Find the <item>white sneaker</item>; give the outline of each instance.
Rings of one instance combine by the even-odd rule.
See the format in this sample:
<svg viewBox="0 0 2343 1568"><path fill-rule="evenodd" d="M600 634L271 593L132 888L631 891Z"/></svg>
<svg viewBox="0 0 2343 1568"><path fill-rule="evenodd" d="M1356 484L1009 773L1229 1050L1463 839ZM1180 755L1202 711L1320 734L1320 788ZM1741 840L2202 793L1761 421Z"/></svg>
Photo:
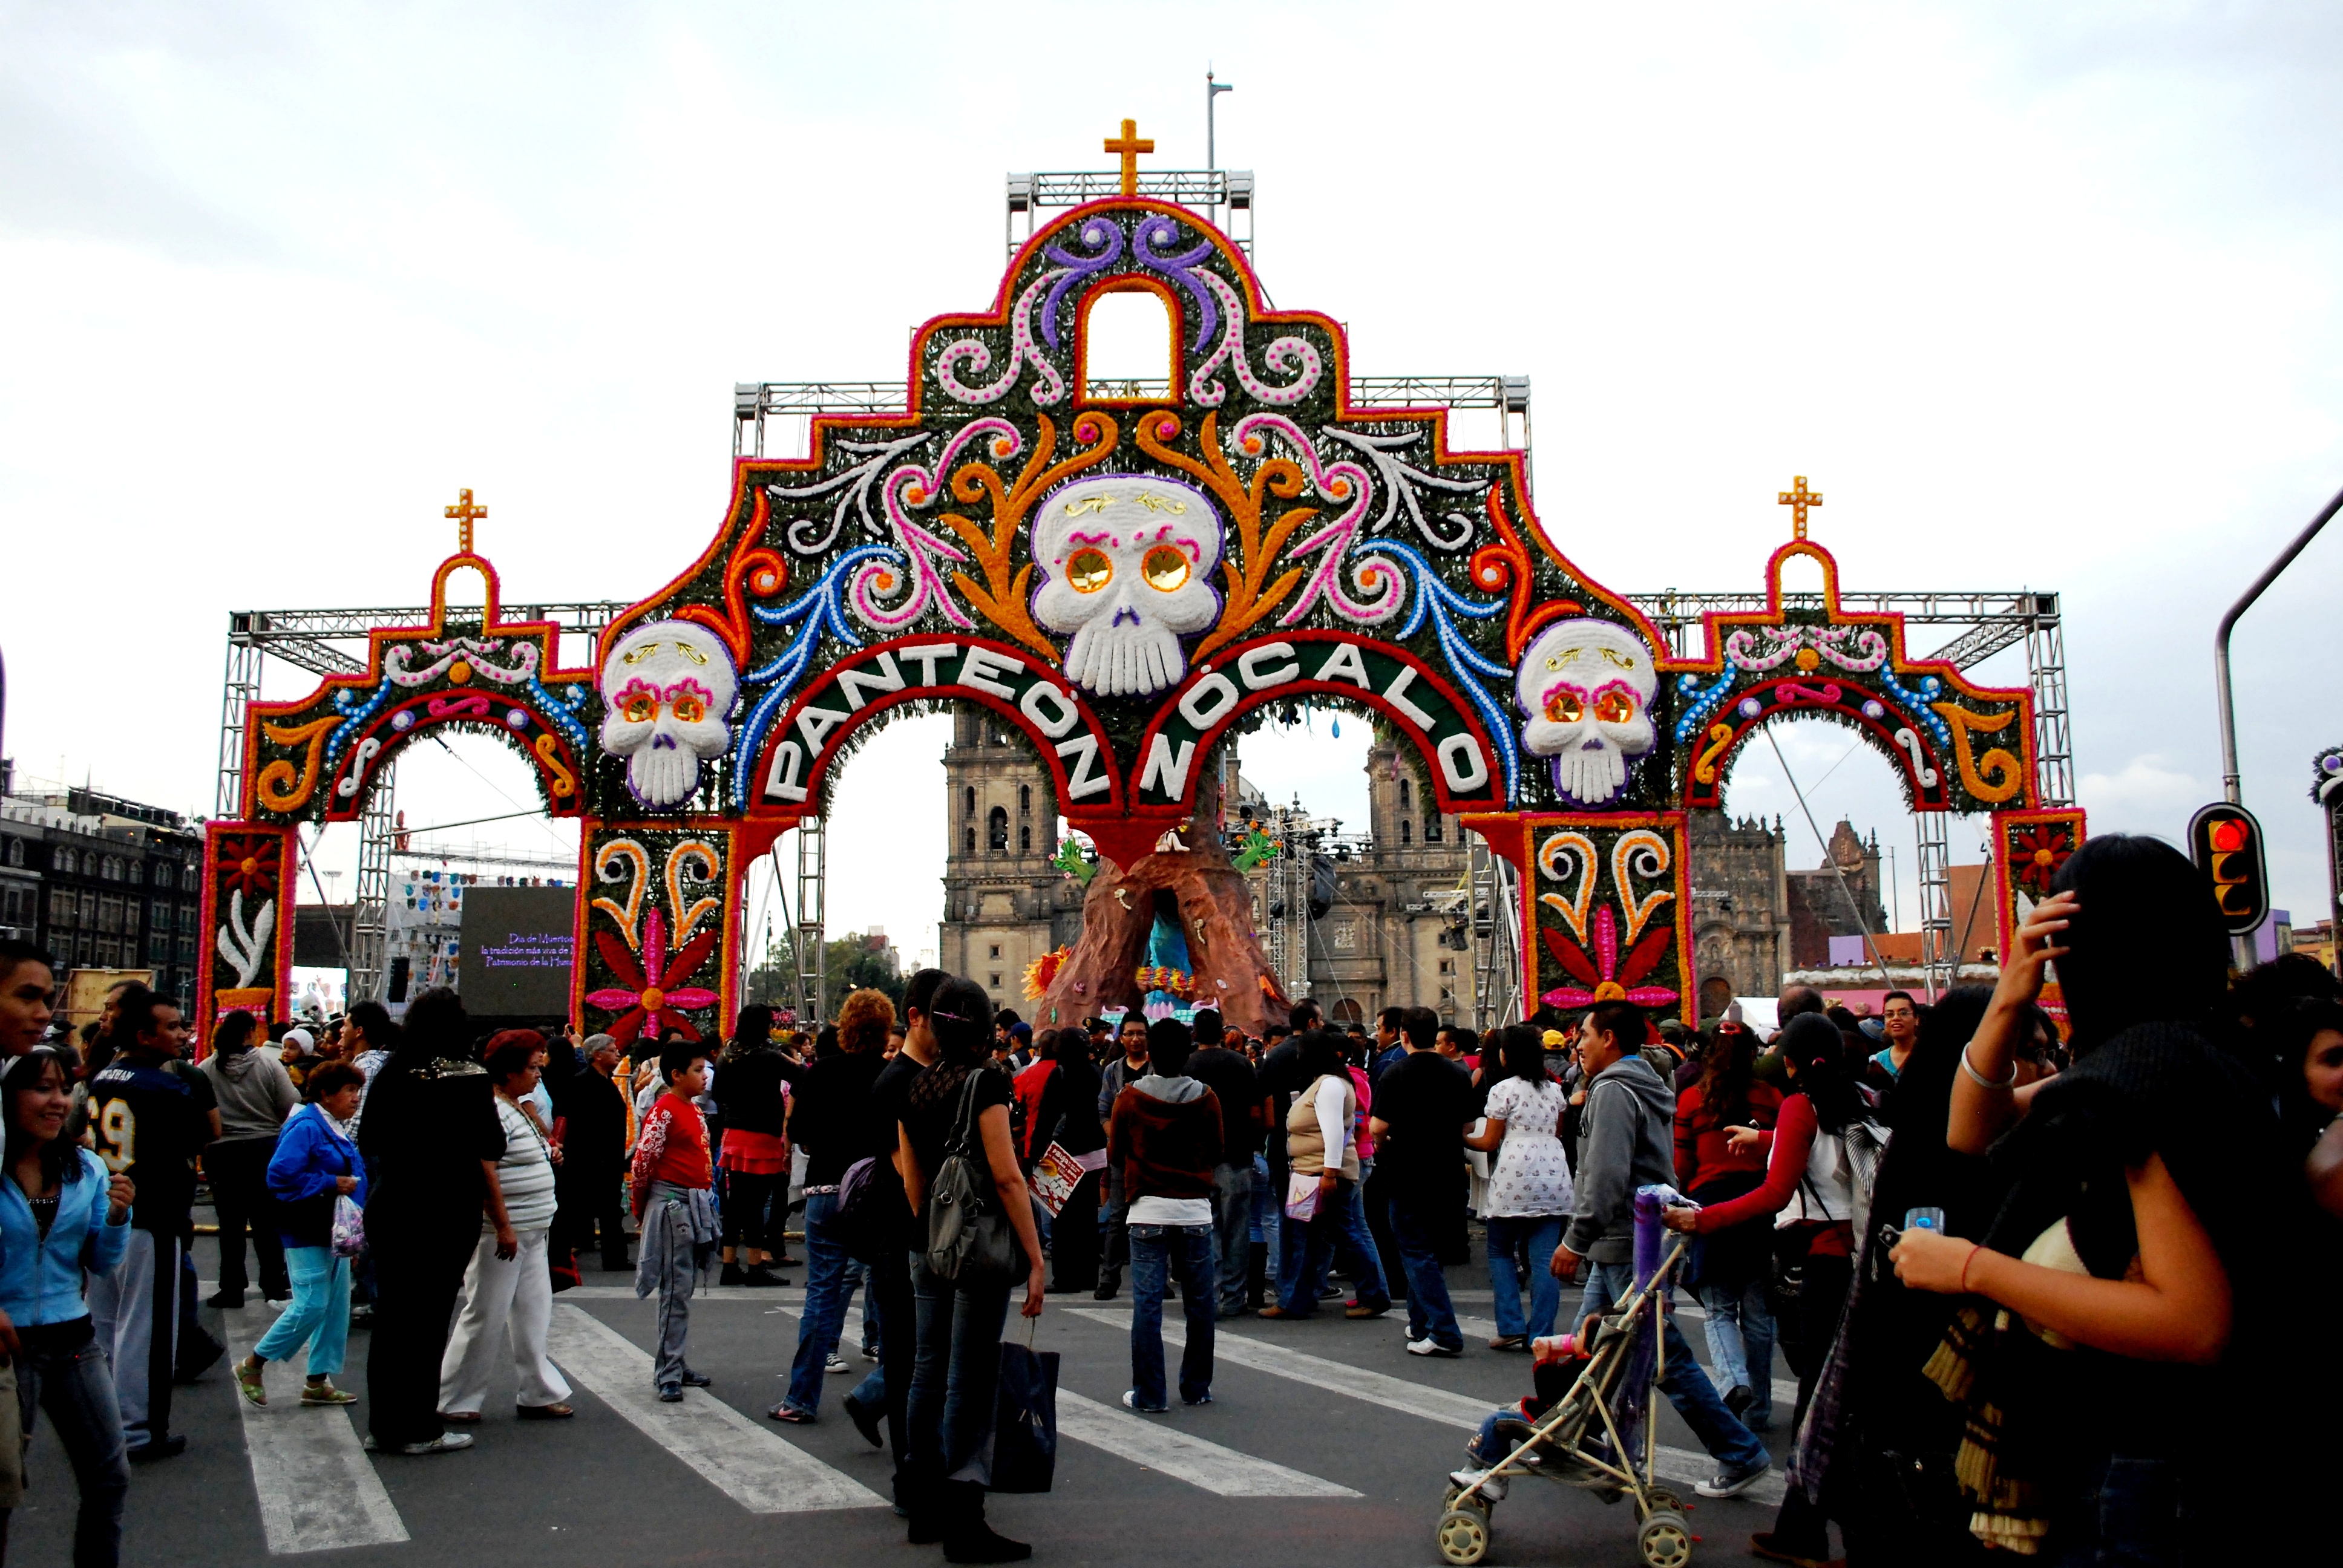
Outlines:
<svg viewBox="0 0 2343 1568"><path fill-rule="evenodd" d="M1694 1489L1699 1496L1721 1499L1737 1495L1753 1485L1771 1469L1771 1460L1768 1456L1760 1458L1755 1465L1745 1469L1728 1467L1711 1479L1698 1483Z"/></svg>
<svg viewBox="0 0 2343 1568"><path fill-rule="evenodd" d="M1506 1499L1509 1478L1500 1475L1490 1477L1487 1472L1466 1469L1450 1473L1449 1481L1459 1491L1469 1489L1479 1483L1478 1495L1493 1503Z"/></svg>
<svg viewBox="0 0 2343 1568"><path fill-rule="evenodd" d="M1449 1358L1461 1357L1461 1349L1441 1345L1428 1336L1423 1339L1407 1342L1405 1348L1409 1353L1420 1356Z"/></svg>
<svg viewBox="0 0 2343 1568"><path fill-rule="evenodd" d="M828 1359L825 1371L830 1373L843 1373L850 1371L850 1366L840 1355L834 1353Z"/></svg>
<svg viewBox="0 0 2343 1568"><path fill-rule="evenodd" d="M397 1452L405 1456L419 1456L467 1449L473 1445L474 1436L468 1432L449 1431L432 1440L403 1445Z"/></svg>

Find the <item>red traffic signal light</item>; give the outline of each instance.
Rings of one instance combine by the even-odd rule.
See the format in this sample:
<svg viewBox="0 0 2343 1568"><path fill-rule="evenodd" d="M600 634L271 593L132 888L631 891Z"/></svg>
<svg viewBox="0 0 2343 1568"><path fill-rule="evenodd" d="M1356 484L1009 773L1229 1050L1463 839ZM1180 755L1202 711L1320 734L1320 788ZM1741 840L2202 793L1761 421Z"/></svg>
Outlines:
<svg viewBox="0 0 2343 1568"><path fill-rule="evenodd" d="M2260 927L2269 914L2270 900L2261 829L2256 819L2241 806L2218 802L2203 807L2191 819L2188 834L2191 858L2210 878L2225 928L2233 936L2247 935Z"/></svg>

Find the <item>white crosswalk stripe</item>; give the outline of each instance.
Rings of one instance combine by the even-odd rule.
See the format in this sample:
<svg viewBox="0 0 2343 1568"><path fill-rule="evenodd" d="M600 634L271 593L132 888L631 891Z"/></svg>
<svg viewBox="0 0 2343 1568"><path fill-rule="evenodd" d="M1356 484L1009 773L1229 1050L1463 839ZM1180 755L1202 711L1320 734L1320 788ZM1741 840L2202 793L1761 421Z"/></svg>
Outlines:
<svg viewBox="0 0 2343 1568"><path fill-rule="evenodd" d="M1224 1497L1359 1497L1356 1490L1192 1436L1166 1423L1172 1417L1142 1417L1061 1388L1056 1395L1060 1435L1105 1451Z"/></svg>
<svg viewBox="0 0 2343 1568"><path fill-rule="evenodd" d="M301 1406L298 1392L306 1373L306 1361L298 1359L268 1366L277 1385L268 1406L257 1409L236 1395L266 1542L271 1554L289 1554L407 1542L410 1536L362 1445L347 1407ZM257 1308L223 1312L231 1358L242 1360L269 1322Z"/></svg>
<svg viewBox="0 0 2343 1568"><path fill-rule="evenodd" d="M1218 1494L1233 1497L1358 1497L1362 1493L1324 1479L1209 1442L1163 1423L1166 1418L1147 1418L1061 1388L1056 1392L1059 1436L1094 1447ZM841 1343L850 1343L860 1329L861 1309L849 1310L841 1325ZM779 1306L784 1315L798 1316L795 1306Z"/></svg>
<svg viewBox="0 0 2343 1568"><path fill-rule="evenodd" d="M1222 1331L1214 1336L1214 1362L1242 1366L1434 1422L1475 1431L1493 1407L1483 1400ZM1658 1449L1655 1468L1664 1479L1694 1484L1716 1473L1718 1463L1704 1454L1664 1445ZM1770 1473L1741 1495L1761 1503L1778 1503L1785 1490L1779 1473ZM1130 1314L1095 1309L1071 1309L1075 1315L1128 1331ZM1168 1321L1162 1330L1166 1346L1184 1345L1184 1332Z"/></svg>
<svg viewBox="0 0 2343 1568"><path fill-rule="evenodd" d="M651 1357L621 1334L575 1307L556 1303L549 1339L550 1353L563 1370L638 1429L752 1513L772 1513L883 1506L885 1500L843 1473L783 1441L769 1430L699 1389L687 1389L682 1402L666 1403L655 1397Z"/></svg>

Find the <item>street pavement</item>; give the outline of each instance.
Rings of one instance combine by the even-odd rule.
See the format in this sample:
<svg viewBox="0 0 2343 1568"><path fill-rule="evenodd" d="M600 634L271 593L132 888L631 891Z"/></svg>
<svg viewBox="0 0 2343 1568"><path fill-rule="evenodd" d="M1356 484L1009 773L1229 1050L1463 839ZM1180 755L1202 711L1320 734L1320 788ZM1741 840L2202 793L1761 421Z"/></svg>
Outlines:
<svg viewBox="0 0 2343 1568"><path fill-rule="evenodd" d="M887 1503L890 1460L861 1439L837 1402L867 1369L851 1317L842 1350L854 1373L829 1376L820 1423L794 1428L767 1421L795 1350L801 1290L719 1290L694 1302L690 1359L715 1384L671 1406L654 1400L650 1381L654 1303L634 1300L630 1279L588 1267L584 1286L557 1296L552 1352L576 1390L574 1421L516 1422L510 1367L500 1370L472 1450L426 1458L377 1457L361 1449L364 1407L300 1408L298 1366L270 1366L266 1411L239 1401L224 1362L176 1394L174 1425L191 1440L183 1457L133 1468L124 1562L201 1568L327 1553L337 1568L431 1568L452 1560L530 1565L940 1563L937 1548L909 1548ZM1220 1325L1212 1405L1141 1418L1120 1405L1129 1381L1129 1301L1052 1296L1034 1332L1035 1347L1061 1353L1060 1453L1051 1493L991 1499L995 1526L1036 1546L1036 1562L1055 1565L1315 1564L1421 1568L1440 1561L1432 1541L1446 1475L1483 1413L1528 1392L1529 1358L1483 1348L1494 1332L1486 1275L1478 1265L1449 1271L1469 1349L1454 1362L1405 1354L1403 1307L1381 1320L1353 1323L1336 1310L1299 1324L1245 1318ZM1633 1508L1559 1485L1521 1481L1495 1513L1491 1564L1636 1563ZM72 1478L44 1422L30 1453L32 1487L10 1530L20 1562L67 1562L74 1506ZM1770 1526L1793 1392L1783 1382L1770 1440L1778 1470L1744 1499L1697 1503L1695 1560L1745 1560L1748 1533ZM1660 1438L1679 1493L1715 1468L1663 1399ZM257 1300L239 1312L204 1314L241 1354L275 1314ZM364 1394L367 1332L355 1331L342 1385ZM1169 1302L1165 1339L1176 1378L1179 1304ZM1686 1337L1705 1359L1695 1308L1684 1309ZM207 1237L196 1246L207 1293L215 1254Z"/></svg>

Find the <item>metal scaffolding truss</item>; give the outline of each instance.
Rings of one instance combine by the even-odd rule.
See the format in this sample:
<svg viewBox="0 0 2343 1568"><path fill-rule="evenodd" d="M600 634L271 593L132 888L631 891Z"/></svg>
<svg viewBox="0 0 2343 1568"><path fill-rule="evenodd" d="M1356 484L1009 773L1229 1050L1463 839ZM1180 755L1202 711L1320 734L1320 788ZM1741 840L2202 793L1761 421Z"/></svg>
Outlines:
<svg viewBox="0 0 2343 1568"><path fill-rule="evenodd" d="M1228 208L1232 227L1223 231L1250 259L1253 256L1255 180L1252 171L1151 169L1138 173L1136 196L1184 206L1220 227L1219 209ZM1011 259L1031 237L1041 212L1069 207L1123 194L1120 170L1011 173L1006 178L1004 236L1007 253ZM1240 214L1243 218L1242 234L1232 230Z"/></svg>

